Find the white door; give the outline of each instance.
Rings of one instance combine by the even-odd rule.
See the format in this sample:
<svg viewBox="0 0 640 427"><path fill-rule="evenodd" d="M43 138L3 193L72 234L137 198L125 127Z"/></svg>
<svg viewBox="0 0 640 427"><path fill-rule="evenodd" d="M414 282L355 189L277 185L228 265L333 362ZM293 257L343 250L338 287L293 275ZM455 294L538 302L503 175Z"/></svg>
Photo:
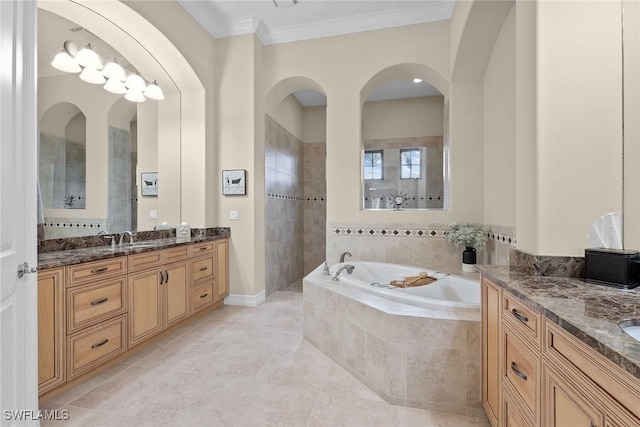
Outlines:
<svg viewBox="0 0 640 427"><path fill-rule="evenodd" d="M37 418L38 403L37 396L37 283L35 274L26 274L20 280L17 273L18 265L26 261L32 266L37 265L36 208L36 148L35 45L36 35L35 26L36 6L35 1L15 0L0 0L0 411L0 425L38 425Z"/></svg>

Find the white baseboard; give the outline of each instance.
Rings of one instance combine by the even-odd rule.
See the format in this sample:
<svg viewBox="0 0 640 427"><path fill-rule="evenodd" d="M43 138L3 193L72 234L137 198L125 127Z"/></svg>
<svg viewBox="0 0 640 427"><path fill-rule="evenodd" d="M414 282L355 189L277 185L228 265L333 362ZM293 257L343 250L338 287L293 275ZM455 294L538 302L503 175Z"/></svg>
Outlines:
<svg viewBox="0 0 640 427"><path fill-rule="evenodd" d="M258 293L254 295L249 295L231 294L224 299L224 305L232 305L243 306L254 307L265 301L266 295L264 289Z"/></svg>

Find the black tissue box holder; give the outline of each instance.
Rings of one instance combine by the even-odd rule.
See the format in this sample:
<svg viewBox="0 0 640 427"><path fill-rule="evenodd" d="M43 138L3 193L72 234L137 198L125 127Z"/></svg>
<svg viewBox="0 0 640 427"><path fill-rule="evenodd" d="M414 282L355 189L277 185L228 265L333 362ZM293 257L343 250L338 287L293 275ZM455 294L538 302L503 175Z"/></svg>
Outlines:
<svg viewBox="0 0 640 427"><path fill-rule="evenodd" d="M591 283L627 289L631 289L640 285L640 252L633 250L610 249L598 248L587 248L585 252L586 282Z"/></svg>

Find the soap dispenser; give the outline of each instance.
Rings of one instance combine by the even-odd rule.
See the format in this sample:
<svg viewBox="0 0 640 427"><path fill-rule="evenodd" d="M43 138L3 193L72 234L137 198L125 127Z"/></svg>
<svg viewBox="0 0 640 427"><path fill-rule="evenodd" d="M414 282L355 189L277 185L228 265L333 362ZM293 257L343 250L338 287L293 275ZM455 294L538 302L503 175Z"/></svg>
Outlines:
<svg viewBox="0 0 640 427"><path fill-rule="evenodd" d="M186 222L182 222L176 229L176 237L181 240L190 239L191 235L191 231L190 227Z"/></svg>

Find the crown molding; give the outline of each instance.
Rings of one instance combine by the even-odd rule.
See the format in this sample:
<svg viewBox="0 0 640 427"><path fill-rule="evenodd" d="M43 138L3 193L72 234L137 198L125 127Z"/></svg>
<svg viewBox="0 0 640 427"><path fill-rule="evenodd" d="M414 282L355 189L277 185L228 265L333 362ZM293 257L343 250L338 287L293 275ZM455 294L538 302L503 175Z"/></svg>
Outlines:
<svg viewBox="0 0 640 427"><path fill-rule="evenodd" d="M340 18L305 24L269 29L266 37L262 34L258 34L260 41L265 45L269 45L314 39L355 33L387 28L403 26L450 19L454 3L440 4L433 3L427 5L373 13L356 16Z"/></svg>
<svg viewBox="0 0 640 427"><path fill-rule="evenodd" d="M388 11L384 11L303 24L276 28L269 28L263 20L257 17L251 16L246 17L222 24L218 22L209 21L199 13L195 15L200 23L205 27L214 38L220 38L254 33L264 45L269 45L320 38L416 24L450 19L453 8L453 2L435 2L424 5ZM198 12L191 4L187 3L188 9L194 13Z"/></svg>

